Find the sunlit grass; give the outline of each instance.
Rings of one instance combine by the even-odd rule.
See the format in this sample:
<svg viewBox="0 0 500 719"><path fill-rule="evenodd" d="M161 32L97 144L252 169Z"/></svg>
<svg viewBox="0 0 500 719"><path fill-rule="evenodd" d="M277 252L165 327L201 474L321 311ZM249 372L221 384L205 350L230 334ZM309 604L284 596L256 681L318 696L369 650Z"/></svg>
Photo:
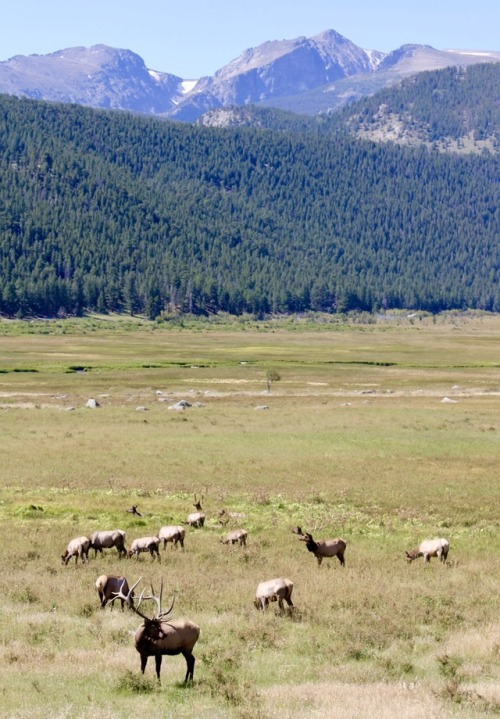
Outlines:
<svg viewBox="0 0 500 719"><path fill-rule="evenodd" d="M157 716L160 704L177 717L334 717L427 719L432 716L482 719L500 711L498 595L499 554L497 466L500 398L496 351L500 319L478 317L464 320L404 322L395 327L375 325L323 328L250 327L236 330L116 325L112 332L99 325L84 335L77 325L60 326L54 335L12 333L2 337L1 369L34 367L38 372L0 372L0 428L2 439L2 479L0 489L0 572L4 579L0 604L0 657L3 683L0 715L19 718ZM176 589L175 617L187 616L202 627L193 687L183 688L184 658L164 658L161 688L156 685L152 660L142 678L132 636L141 620L128 611L100 610L94 580L104 571L154 583L163 575L167 594ZM122 528L130 540L156 532L164 524L184 523L197 493L208 516L205 529L187 531L186 551L167 549L159 566L148 558L124 561L111 551L85 565L61 567L60 556L70 538L102 528ZM251 601L258 581L284 575L294 581L294 614L281 617L272 605L266 614L256 612ZM347 541L346 567L331 559L321 567L290 529L298 524L318 537L341 536ZM429 536L446 536L451 546L448 565L405 564L404 551ZM222 546L218 510L222 507L245 514L240 524L248 531L248 548ZM282 378L266 392L266 369L277 366ZM182 412L168 408L180 398L193 405ZM88 364L95 369L68 373L67 367ZM85 408L88 397L99 399L99 409ZM141 518L125 512L133 503L139 506Z"/></svg>

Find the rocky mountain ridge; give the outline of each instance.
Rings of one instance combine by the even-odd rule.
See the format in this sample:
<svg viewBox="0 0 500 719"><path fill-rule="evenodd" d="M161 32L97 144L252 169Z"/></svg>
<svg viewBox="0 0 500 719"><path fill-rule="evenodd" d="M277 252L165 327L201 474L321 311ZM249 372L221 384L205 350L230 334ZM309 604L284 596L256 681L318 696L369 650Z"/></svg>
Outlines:
<svg viewBox="0 0 500 719"><path fill-rule="evenodd" d="M194 80L187 80L169 73L148 69L140 56L129 50L112 48L105 45L71 48L45 55L16 56L0 63L0 92L18 96L126 111L189 122L193 122L205 113L220 108L253 104L279 108L308 115L334 111L357 99L372 95L378 90L419 72L455 65L464 66L481 62L500 62L500 52L442 51L423 45L405 45L387 54L374 50L364 50L332 29L310 38L300 37L292 40L270 41L244 52L213 75Z"/></svg>

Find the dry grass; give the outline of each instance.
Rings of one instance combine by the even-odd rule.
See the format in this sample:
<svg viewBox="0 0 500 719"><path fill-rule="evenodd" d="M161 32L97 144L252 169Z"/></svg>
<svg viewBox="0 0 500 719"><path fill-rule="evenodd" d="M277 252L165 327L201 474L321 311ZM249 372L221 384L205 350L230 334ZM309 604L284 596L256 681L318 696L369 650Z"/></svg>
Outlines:
<svg viewBox="0 0 500 719"><path fill-rule="evenodd" d="M181 717L202 716L253 719L264 717L451 717L477 719L498 714L500 627L498 620L499 558L497 457L500 399L495 341L500 321L480 318L469 322L429 323L399 327L371 326L331 331L172 332L138 328L136 333L28 337L9 334L6 367L34 362L38 373L0 373L0 426L3 456L0 496L0 574L5 578L0 603L0 660L3 670L1 715L10 719L157 715L159 703ZM185 672L183 658L165 658L159 688L151 665L142 679L132 637L139 620L128 612L99 610L94 581L104 571L155 582L163 575L167 589L177 589L176 617L187 616L202 626L193 688L178 685ZM59 557L70 538L95 529L121 527L130 540L156 532L163 524L182 523L192 507L194 492L202 495L208 521L204 530L188 530L185 552L167 549L159 566L148 559L121 561L111 552L83 566L61 566ZM291 617L252 609L253 591L260 580L283 575L293 579L295 610ZM290 530L297 524L319 536L342 535L348 543L344 570L335 559L320 567ZM446 536L452 544L448 566L404 563L404 551L426 536ZM245 514L248 548L221 546L217 511L222 507ZM265 370L278 365L282 380L265 393ZM66 367L84 360L101 369L67 375ZM168 408L172 401L186 397L194 405L182 413ZM88 396L98 397L102 407L93 411L83 406ZM124 511L138 503L142 519Z"/></svg>

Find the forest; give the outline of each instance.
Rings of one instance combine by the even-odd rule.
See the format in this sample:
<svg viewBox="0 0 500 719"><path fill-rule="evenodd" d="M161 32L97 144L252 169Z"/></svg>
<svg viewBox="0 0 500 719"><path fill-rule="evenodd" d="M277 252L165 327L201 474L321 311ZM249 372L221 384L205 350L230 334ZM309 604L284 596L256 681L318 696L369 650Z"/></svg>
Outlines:
<svg viewBox="0 0 500 719"><path fill-rule="evenodd" d="M385 308L413 308L432 312L465 308L500 311L500 248L499 155L491 152L468 156L440 152L428 147L405 147L353 139L332 120L276 122L274 129L249 127L213 128L152 120L124 113L0 96L0 314L10 317L81 315L89 311L143 314L152 319L173 314L250 313L260 317L269 313L372 311ZM452 125L447 103L443 103L442 124ZM482 136L489 121L483 113L477 113ZM422 99L420 113L430 112ZM484 92L491 95L491 88L485 80Z"/></svg>

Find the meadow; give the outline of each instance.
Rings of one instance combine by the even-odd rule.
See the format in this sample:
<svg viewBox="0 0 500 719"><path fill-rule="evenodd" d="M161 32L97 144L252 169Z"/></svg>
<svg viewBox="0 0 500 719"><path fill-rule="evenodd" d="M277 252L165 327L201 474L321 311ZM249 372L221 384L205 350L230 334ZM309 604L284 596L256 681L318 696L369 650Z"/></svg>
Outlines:
<svg viewBox="0 0 500 719"><path fill-rule="evenodd" d="M176 717L343 719L478 719L500 715L500 560L498 455L500 422L500 317L487 315L401 316L372 319L180 322L151 323L135 318L93 318L47 322L0 321L0 577L0 716L11 719L100 719L125 716ZM132 611L100 609L94 580L102 573L125 574L130 583L142 577L141 586L165 584L165 605L176 590L175 618L187 617L201 626L193 684L184 688L185 659L164 656L161 685L157 684L151 659L143 677L132 637L141 621ZM185 550L161 549L161 562L119 558L114 549L83 564L62 566L60 558L71 538L100 529L124 529L128 540L152 534L165 524L183 524L198 495L208 520L202 530L187 529ZM294 581L294 611L281 615L274 603L264 614L252 606L257 583L281 575ZM347 543L345 568L334 559L318 563L291 531L297 524L317 538L341 536ZM448 563L405 562L405 550L437 535L450 541ZM224 546L219 541L226 531L240 526L248 531L247 548ZM246 515L223 528L218 514L221 508ZM185 410L172 409L180 399L190 404ZM268 392L266 379L271 371L276 378ZM141 518L125 510L137 504ZM85 406L92 397L99 407Z"/></svg>

